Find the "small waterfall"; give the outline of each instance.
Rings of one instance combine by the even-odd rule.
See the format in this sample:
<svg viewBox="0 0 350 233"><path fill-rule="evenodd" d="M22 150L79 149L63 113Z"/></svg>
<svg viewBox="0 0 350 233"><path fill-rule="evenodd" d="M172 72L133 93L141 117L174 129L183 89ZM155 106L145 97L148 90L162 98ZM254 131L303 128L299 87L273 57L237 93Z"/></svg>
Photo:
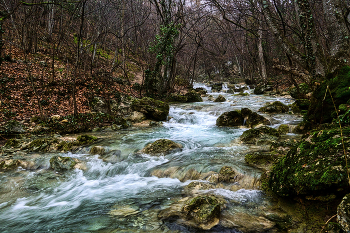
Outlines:
<svg viewBox="0 0 350 233"><path fill-rule="evenodd" d="M210 87L202 83L194 83L193 86L194 89L198 88L202 88L206 90L208 92L206 93L211 93L212 91L212 87Z"/></svg>
<svg viewBox="0 0 350 233"><path fill-rule="evenodd" d="M227 81L226 83L225 81L222 85L222 92L227 92L229 90L228 85Z"/></svg>

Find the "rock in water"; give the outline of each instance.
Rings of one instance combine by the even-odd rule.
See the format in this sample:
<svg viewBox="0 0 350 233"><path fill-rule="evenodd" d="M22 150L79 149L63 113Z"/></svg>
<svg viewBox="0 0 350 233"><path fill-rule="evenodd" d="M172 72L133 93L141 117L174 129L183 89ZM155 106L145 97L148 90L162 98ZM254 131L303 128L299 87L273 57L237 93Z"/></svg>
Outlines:
<svg viewBox="0 0 350 233"><path fill-rule="evenodd" d="M236 174L232 167L226 166L225 166L221 168L219 172L218 181L221 182L234 182L235 180Z"/></svg>
<svg viewBox="0 0 350 233"><path fill-rule="evenodd" d="M348 195L345 195L338 207L337 210L337 219L342 228L345 232L350 232L350 217L349 219L350 213L350 194L346 194Z"/></svg>
<svg viewBox="0 0 350 233"><path fill-rule="evenodd" d="M276 129L271 128L267 126L262 126L262 127L251 129L244 132L240 138L242 142L250 144L262 145L265 144L270 144L274 142L278 139L280 135Z"/></svg>
<svg viewBox="0 0 350 233"><path fill-rule="evenodd" d="M55 156L50 159L50 166L53 170L62 172L63 171L70 170L74 168L74 167L77 163L73 158L67 157L57 156Z"/></svg>
<svg viewBox="0 0 350 233"><path fill-rule="evenodd" d="M223 95L219 95L214 101L215 102L225 102L226 100L226 99Z"/></svg>
<svg viewBox="0 0 350 233"><path fill-rule="evenodd" d="M201 94L200 94L193 90L191 90L191 91L185 94L185 95L187 98L187 102L203 102L203 99L201 98Z"/></svg>
<svg viewBox="0 0 350 233"><path fill-rule="evenodd" d="M145 97L141 99L136 99L133 101L131 106L134 111L136 111L144 113L147 118L152 120L161 121L165 121L169 113L169 104L163 102L155 99Z"/></svg>
<svg viewBox="0 0 350 233"><path fill-rule="evenodd" d="M182 210L185 215L187 220L193 220L201 229L208 230L210 229L219 223L220 213L221 209L219 200L214 196L197 196L187 201L187 203L183 206Z"/></svg>
<svg viewBox="0 0 350 233"><path fill-rule="evenodd" d="M260 112L273 113L285 113L289 111L289 107L288 106L284 104L279 101L274 101L276 102L266 104L265 106L259 109Z"/></svg>
<svg viewBox="0 0 350 233"><path fill-rule="evenodd" d="M145 153L153 155L157 155L159 156L168 154L177 150L181 150L182 149L182 145L174 142L170 140L166 139L160 139L148 145L143 149L142 148L141 153Z"/></svg>
<svg viewBox="0 0 350 233"><path fill-rule="evenodd" d="M240 111L237 110L235 111L226 112L219 116L219 117L216 121L216 125L219 126L226 126L230 127L237 126L242 126L244 122L244 118L242 116Z"/></svg>

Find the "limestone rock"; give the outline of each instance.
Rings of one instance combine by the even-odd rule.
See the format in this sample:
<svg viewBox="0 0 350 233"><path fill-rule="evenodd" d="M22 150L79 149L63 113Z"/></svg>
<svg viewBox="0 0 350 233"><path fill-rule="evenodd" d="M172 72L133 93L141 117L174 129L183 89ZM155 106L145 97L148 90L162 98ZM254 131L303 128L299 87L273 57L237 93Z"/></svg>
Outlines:
<svg viewBox="0 0 350 233"><path fill-rule="evenodd" d="M170 140L166 139L160 139L148 145L143 149L142 148L141 153L145 153L153 155L165 155L173 152L182 149L182 145L174 142Z"/></svg>
<svg viewBox="0 0 350 233"><path fill-rule="evenodd" d="M218 126L226 126L231 127L236 126L240 126L244 125L249 127L253 127L259 124L263 124L265 125L270 124L269 120L262 116L254 112L247 108L244 108L240 110L242 111L237 110L223 113L224 114L220 115L216 122L217 127Z"/></svg>
<svg viewBox="0 0 350 233"><path fill-rule="evenodd" d="M218 181L221 182L234 182L236 177L236 174L232 167L228 166L223 166L220 170L218 176Z"/></svg>
<svg viewBox="0 0 350 233"><path fill-rule="evenodd" d="M89 152L91 155L96 155L96 154L100 155L104 155L106 151L104 147L100 146L95 146L91 148Z"/></svg>
<svg viewBox="0 0 350 233"><path fill-rule="evenodd" d="M77 162L76 160L70 157L55 156L50 159L50 166L53 170L61 172L64 171L73 169Z"/></svg>

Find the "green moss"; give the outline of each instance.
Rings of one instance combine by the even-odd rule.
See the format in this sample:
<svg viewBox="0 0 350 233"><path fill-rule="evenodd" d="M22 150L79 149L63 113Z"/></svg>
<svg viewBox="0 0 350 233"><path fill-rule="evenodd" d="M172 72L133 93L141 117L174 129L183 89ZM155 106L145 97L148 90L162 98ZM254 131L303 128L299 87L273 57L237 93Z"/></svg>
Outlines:
<svg viewBox="0 0 350 233"><path fill-rule="evenodd" d="M27 147L30 151L44 152L48 152L50 149L50 147L54 145L59 143L59 140L55 138L40 138L32 141Z"/></svg>
<svg viewBox="0 0 350 233"><path fill-rule="evenodd" d="M146 146L142 151L143 152L149 154L157 155L158 154L165 154L169 153L174 150L183 148L181 147L183 146L179 144L167 139L160 139Z"/></svg>
<svg viewBox="0 0 350 233"><path fill-rule="evenodd" d="M244 132L240 138L243 142L248 143L256 144L257 143L260 141L264 141L265 140L270 141L274 141L278 139L280 135L278 131L275 129L271 128L267 126L262 126L262 127L251 129Z"/></svg>
<svg viewBox="0 0 350 233"><path fill-rule="evenodd" d="M289 133L289 125L288 125L283 124L278 127L278 131L282 136L282 134L286 134Z"/></svg>
<svg viewBox="0 0 350 233"><path fill-rule="evenodd" d="M214 196L199 196L189 200L183 207L182 210L186 215L187 219L192 219L198 224L205 224L219 218L221 209L219 200Z"/></svg>
<svg viewBox="0 0 350 233"><path fill-rule="evenodd" d="M20 145L20 141L16 139L11 139L7 140L4 146L5 147L11 148L15 148L19 146Z"/></svg>
<svg viewBox="0 0 350 233"><path fill-rule="evenodd" d="M279 160L273 168L269 182L272 191L281 196L298 195L311 195L315 193L318 195L336 192L336 190L345 190L349 189L347 179L345 164L345 159L343 153L343 148L339 128L316 131L311 132L310 136L299 143L289 151L287 155ZM343 133L346 139L345 144L346 148L350 146L350 141L348 138L350 135L350 128L344 128Z"/></svg>
<svg viewBox="0 0 350 233"><path fill-rule="evenodd" d="M233 182L235 180L236 174L232 167L228 166L224 166L220 169L218 179L219 182Z"/></svg>
<svg viewBox="0 0 350 233"><path fill-rule="evenodd" d="M86 144L90 144L97 140L97 137L89 135L81 135L77 137L77 141L80 143L82 144L80 145Z"/></svg>
<svg viewBox="0 0 350 233"><path fill-rule="evenodd" d="M81 146L93 143L94 142L97 140L97 137L92 136L88 135L81 135L77 137L77 140L70 142L63 141L58 144L57 149L60 151L72 151L73 149L78 147Z"/></svg>
<svg viewBox="0 0 350 233"><path fill-rule="evenodd" d="M187 101L187 97L183 95L177 94L172 94L168 96L166 100L169 102L176 103L186 103Z"/></svg>
<svg viewBox="0 0 350 233"><path fill-rule="evenodd" d="M275 113L285 113L289 111L289 107L288 106L284 104L279 101L276 101L270 104L267 104L263 107L259 109L260 112Z"/></svg>
<svg viewBox="0 0 350 233"><path fill-rule="evenodd" d="M187 97L187 102L203 102L203 99L202 99L200 94L193 90L190 91L184 95Z"/></svg>
<svg viewBox="0 0 350 233"><path fill-rule="evenodd" d="M250 165L256 166L257 165L265 165L273 163L277 157L276 155L272 153L254 152L255 153L246 154L245 157L245 162L249 164Z"/></svg>
<svg viewBox="0 0 350 233"><path fill-rule="evenodd" d="M238 94L234 94L234 96L249 96L250 94L249 93L241 92Z"/></svg>

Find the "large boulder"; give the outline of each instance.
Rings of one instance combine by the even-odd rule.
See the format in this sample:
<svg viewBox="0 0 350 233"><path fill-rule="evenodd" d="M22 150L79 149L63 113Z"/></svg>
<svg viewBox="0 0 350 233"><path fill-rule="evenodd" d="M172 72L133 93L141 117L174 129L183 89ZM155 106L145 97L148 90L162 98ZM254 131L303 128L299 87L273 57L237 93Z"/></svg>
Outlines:
<svg viewBox="0 0 350 233"><path fill-rule="evenodd" d="M247 108L244 108L240 110L242 111L237 110L223 113L224 114L220 115L216 122L217 127L218 126L226 126L230 127L239 126L243 126L253 127L259 124L270 124L269 120L262 116L254 112Z"/></svg>
<svg viewBox="0 0 350 233"><path fill-rule="evenodd" d="M173 93L169 95L166 100L169 102L176 103L186 103L188 99L187 100L187 96L179 94L175 94Z"/></svg>
<svg viewBox="0 0 350 233"><path fill-rule="evenodd" d="M348 194L343 197L343 198L337 209L337 218L338 222L341 226L344 232L350 232L350 194Z"/></svg>
<svg viewBox="0 0 350 233"><path fill-rule="evenodd" d="M246 131L242 134L240 138L242 142L249 144L262 145L267 144L271 144L276 141L277 141L280 135L276 129L268 127L269 126L262 126L262 127L250 129Z"/></svg>
<svg viewBox="0 0 350 233"><path fill-rule="evenodd" d="M287 155L278 160L274 166L269 176L266 180L266 185L275 193L281 196L308 195L327 195L350 190L347 177L346 159L344 155L342 140L339 129L328 129L312 132L309 137L304 139L295 146L291 148ZM345 148L349 148L350 144L350 128L344 128L343 132Z"/></svg>
<svg viewBox="0 0 350 233"><path fill-rule="evenodd" d="M288 106L284 104L279 101L274 101L276 102L266 104L265 106L260 108L259 110L260 112L271 113L285 113L289 111L289 107Z"/></svg>
<svg viewBox="0 0 350 233"><path fill-rule="evenodd" d="M200 93L197 92L193 90L189 91L189 92L185 94L186 99L187 97L187 102L203 102L203 100Z"/></svg>
<svg viewBox="0 0 350 233"><path fill-rule="evenodd" d="M70 157L55 156L50 159L50 166L53 170L61 172L73 169L77 162L76 160Z"/></svg>
<svg viewBox="0 0 350 233"><path fill-rule="evenodd" d="M167 117L169 113L169 104L165 103L161 101L152 99L152 98L145 97L141 99L136 99L132 102L132 106L131 106L134 111L136 111L144 113L146 117L153 120L160 121L166 120Z"/></svg>
<svg viewBox="0 0 350 233"><path fill-rule="evenodd" d="M242 116L241 111L235 110L237 111L234 111L226 112L219 116L219 117L216 121L216 125L219 126L226 126L231 127L238 126L242 126L244 122L244 118Z"/></svg>
<svg viewBox="0 0 350 233"><path fill-rule="evenodd" d="M182 145L178 143L176 143L170 140L166 139L159 139L152 143L147 145L144 149L141 150L141 153L144 153L152 155L156 155L160 156L161 155L165 155L171 153L175 151L178 151L182 149Z"/></svg>

